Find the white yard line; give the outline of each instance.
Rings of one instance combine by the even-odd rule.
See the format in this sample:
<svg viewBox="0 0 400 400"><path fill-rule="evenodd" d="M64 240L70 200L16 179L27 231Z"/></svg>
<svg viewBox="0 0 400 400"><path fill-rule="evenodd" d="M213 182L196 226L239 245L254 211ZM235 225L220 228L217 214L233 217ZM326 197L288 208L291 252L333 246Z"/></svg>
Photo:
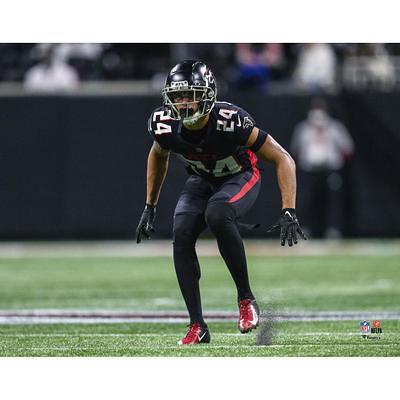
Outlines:
<svg viewBox="0 0 400 400"><path fill-rule="evenodd" d="M187 323L188 319L184 312L179 311L163 312L141 312L94 310L0 310L0 324L5 325L32 324L89 324L102 323L104 324L115 323ZM262 315L262 319L271 319L278 322L299 321L309 322L310 321L319 321L370 320L376 319L385 320L396 320L400 319L400 312L390 311L327 311L321 312L299 311L283 312L270 315ZM206 320L216 322L235 322L237 319L237 311L214 311L205 313Z"/></svg>
<svg viewBox="0 0 400 400"><path fill-rule="evenodd" d="M38 317L0 317L0 325L10 325L33 324L101 324L124 323L187 323L189 319L185 318L122 318L82 318L44 317L46 318ZM220 321L226 321L225 319Z"/></svg>
<svg viewBox="0 0 400 400"><path fill-rule="evenodd" d="M177 333L162 334L164 333L122 333L118 334L114 333L50 333L18 333L12 334L4 333L0 333L0 337L5 338L11 338L15 337L18 338L41 337L66 337L70 338L77 337L89 338L94 337L124 337L128 338L143 337L176 337ZM311 336L327 336L338 337L345 336L360 336L360 332L309 332L289 333L279 332L273 335L275 338ZM213 333L212 337L237 337L245 339L249 337L240 333ZM383 333L382 336L390 336L397 337L398 335L394 333Z"/></svg>
<svg viewBox="0 0 400 400"><path fill-rule="evenodd" d="M240 351L244 349L252 349L254 350L268 348L268 349L291 348L297 348L300 352L303 347L312 348L327 348L327 343L322 344L290 344L268 345L240 345L239 348L237 344L233 345L211 345L213 344L202 345L203 350L210 349L208 350L219 349L234 349ZM142 345L131 345L128 347L123 349L116 347L107 347L107 353L114 350L127 351L134 349L145 350L152 350L156 352L158 350L167 350L174 349L183 353L184 352L194 348L192 346L184 347L177 345L168 345L156 346L152 344L148 346ZM77 347L63 346L51 347L47 346L41 347L36 346L34 347L25 347L21 350L25 355L27 351L66 351L70 352L79 351L95 351L100 348L95 346L91 347ZM366 347L371 348L371 344L379 345L380 348L393 346L393 344L375 341L374 342L362 343L354 343L334 344L335 350L340 347L344 348L355 347L358 349L361 347Z"/></svg>
<svg viewBox="0 0 400 400"><path fill-rule="evenodd" d="M50 334L42 333L35 334L31 333L23 334L25 333L12 334L0 333L0 337L69 337L67 338L76 337L138 337L176 337L177 333L162 334L164 333L139 333L133 334L123 333L119 334L111 333L103 333L105 334L97 333L89 333L85 334L81 333L48 333ZM213 337L226 337L224 336L233 337L241 337L245 339L247 337L240 333L213 333Z"/></svg>

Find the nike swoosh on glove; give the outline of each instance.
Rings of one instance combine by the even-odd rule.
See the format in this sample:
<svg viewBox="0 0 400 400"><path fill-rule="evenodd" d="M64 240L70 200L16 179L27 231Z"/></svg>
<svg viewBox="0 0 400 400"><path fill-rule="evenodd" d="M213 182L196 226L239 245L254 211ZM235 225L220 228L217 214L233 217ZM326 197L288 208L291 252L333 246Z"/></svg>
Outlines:
<svg viewBox="0 0 400 400"><path fill-rule="evenodd" d="M146 204L145 208L143 212L136 230L136 243L140 243L143 235L146 239L150 239L150 233L155 231L154 226L153 226L156 214L156 206L152 205Z"/></svg>
<svg viewBox="0 0 400 400"><path fill-rule="evenodd" d="M282 210L281 215L277 223L271 226L266 232L272 232L280 229L280 235L281 245L285 247L286 239L290 247L298 243L298 233L304 240L308 240L304 233L295 214L295 210L291 208L286 208Z"/></svg>

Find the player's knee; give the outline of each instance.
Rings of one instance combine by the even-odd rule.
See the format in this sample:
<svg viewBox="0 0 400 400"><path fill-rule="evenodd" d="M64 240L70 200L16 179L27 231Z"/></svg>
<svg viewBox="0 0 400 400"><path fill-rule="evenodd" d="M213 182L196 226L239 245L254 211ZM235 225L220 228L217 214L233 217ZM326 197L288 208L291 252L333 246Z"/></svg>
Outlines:
<svg viewBox="0 0 400 400"><path fill-rule="evenodd" d="M235 219L235 211L233 207L228 203L210 203L207 207L205 214L205 219L207 224L212 231L223 229L227 224L232 223Z"/></svg>
<svg viewBox="0 0 400 400"><path fill-rule="evenodd" d="M175 217L173 232L173 239L174 247L181 246L187 247L188 246L194 246L197 238L193 232L191 225L184 221L186 220L180 216Z"/></svg>

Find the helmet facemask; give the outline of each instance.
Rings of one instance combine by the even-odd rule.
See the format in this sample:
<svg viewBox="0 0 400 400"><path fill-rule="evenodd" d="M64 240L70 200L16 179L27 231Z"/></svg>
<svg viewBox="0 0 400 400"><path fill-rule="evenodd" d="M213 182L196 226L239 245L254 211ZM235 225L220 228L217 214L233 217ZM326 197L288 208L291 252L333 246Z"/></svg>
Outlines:
<svg viewBox="0 0 400 400"><path fill-rule="evenodd" d="M200 118L208 114L212 109L215 102L216 94L213 89L207 86L193 85L172 85L164 88L162 94L165 107L169 109L171 118L178 120L182 119L185 125L193 125L197 123Z"/></svg>

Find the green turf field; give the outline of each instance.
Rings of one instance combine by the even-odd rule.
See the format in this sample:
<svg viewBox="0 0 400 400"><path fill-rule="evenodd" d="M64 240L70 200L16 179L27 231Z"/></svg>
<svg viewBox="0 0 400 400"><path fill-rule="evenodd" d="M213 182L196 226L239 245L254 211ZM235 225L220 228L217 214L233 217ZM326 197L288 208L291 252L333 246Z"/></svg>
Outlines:
<svg viewBox="0 0 400 400"><path fill-rule="evenodd" d="M76 308L81 309L166 310L184 310L171 259L167 258L156 258L50 259L0 259L0 309ZM259 302L266 304L272 302L286 309L315 310L400 310L400 262L398 256L388 257L348 257L330 256L326 257L249 257L250 277L253 289ZM201 259L202 269L201 288L204 308L212 310L231 310L235 308L235 290L227 269L220 258L209 257Z"/></svg>
<svg viewBox="0 0 400 400"><path fill-rule="evenodd" d="M276 322L272 346L256 346L256 334L242 335L238 334L234 323L210 323L212 344L182 349L175 344L186 331L185 324L136 323L106 324L0 325L0 356L33 356L58 355L107 356L124 355L161 356L279 356L287 355L325 356L400 356L400 321L382 321L384 336L379 340L364 340L358 334L358 321L312 322ZM174 311L185 310L179 291L171 259L163 257L145 258L28 258L0 259L0 310L26 310L53 309L84 310ZM399 256L375 256L249 257L249 269L253 290L262 308L273 306L274 310L291 311L400 311L400 269ZM226 268L219 257L203 257L201 286L204 311L236 310L234 286Z"/></svg>
<svg viewBox="0 0 400 400"><path fill-rule="evenodd" d="M256 331L245 335L238 333L234 323L209 323L212 336L211 343L198 346L177 346L177 341L186 328L181 324L136 323L132 324L93 324L33 325L0 326L0 356L400 356L400 321L384 321L384 333L381 339L363 339L358 333L358 320L334 322L291 322L275 324L273 344L269 346L256 345Z"/></svg>

